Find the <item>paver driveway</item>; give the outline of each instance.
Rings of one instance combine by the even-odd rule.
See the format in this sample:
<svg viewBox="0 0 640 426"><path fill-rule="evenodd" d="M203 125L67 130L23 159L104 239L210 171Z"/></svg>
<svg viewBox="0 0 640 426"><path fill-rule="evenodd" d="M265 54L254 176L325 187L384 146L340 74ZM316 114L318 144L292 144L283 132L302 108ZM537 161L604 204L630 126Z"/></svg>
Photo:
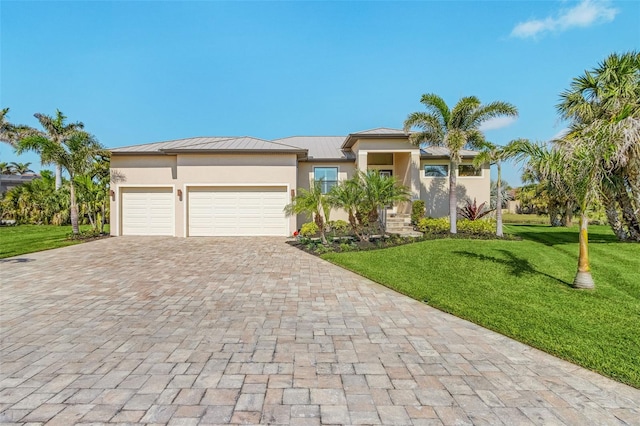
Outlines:
<svg viewBox="0 0 640 426"><path fill-rule="evenodd" d="M24 256L21 261L2 261L1 320L0 422L64 424L109 422L189 424L230 423L353 424L640 424L640 391L615 382L407 298L349 272L287 246L284 239L164 238L121 237Z"/></svg>

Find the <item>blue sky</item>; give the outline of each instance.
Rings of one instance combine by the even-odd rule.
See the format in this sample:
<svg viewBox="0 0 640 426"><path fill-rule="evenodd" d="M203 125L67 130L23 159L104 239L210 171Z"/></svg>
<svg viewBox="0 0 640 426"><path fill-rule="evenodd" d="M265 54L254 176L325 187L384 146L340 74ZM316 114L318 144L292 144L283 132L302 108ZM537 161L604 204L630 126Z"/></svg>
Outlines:
<svg viewBox="0 0 640 426"><path fill-rule="evenodd" d="M0 1L0 107L10 107L10 122L38 126L33 113L53 114L59 108L73 121L80 121L108 148L195 136L251 136L267 139L296 135L341 135L377 127L400 128L408 113L422 109L419 100L422 93L438 93L452 106L461 96L476 95L484 102L502 100L515 104L521 114L515 122L489 122L486 138L500 145L519 137L542 141L550 139L564 128L554 109L560 93L579 75L612 53L640 49L640 1L569 1L277 2L150 2ZM15 156L8 145L0 143L0 161L32 162L34 170L41 170L37 155ZM519 183L519 169L505 166L505 178L514 185Z"/></svg>

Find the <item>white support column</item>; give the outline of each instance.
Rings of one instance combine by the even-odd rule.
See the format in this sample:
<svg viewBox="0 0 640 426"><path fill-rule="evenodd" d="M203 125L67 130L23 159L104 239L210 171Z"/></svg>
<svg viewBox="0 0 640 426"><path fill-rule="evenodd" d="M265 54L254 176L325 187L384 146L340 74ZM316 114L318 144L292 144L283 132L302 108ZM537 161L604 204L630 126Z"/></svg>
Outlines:
<svg viewBox="0 0 640 426"><path fill-rule="evenodd" d="M420 175L421 177L420 162L420 154L419 150L411 151L410 171L411 181L410 190L411 188L412 198L415 200L420 199L421 191L421 182Z"/></svg>
<svg viewBox="0 0 640 426"><path fill-rule="evenodd" d="M367 157L368 152L366 151L358 151L357 157L358 156L357 166L358 170L359 170L365 173L367 172L368 165L367 161L368 155Z"/></svg>

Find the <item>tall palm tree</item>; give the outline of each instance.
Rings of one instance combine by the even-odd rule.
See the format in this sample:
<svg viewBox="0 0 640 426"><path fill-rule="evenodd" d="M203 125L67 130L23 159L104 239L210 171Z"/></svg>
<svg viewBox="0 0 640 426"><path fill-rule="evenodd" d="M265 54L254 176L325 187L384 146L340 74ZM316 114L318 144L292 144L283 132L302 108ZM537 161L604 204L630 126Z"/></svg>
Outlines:
<svg viewBox="0 0 640 426"><path fill-rule="evenodd" d="M449 151L450 166L449 175L449 197L450 231L454 235L456 231L457 207L456 186L457 168L461 161L460 151L467 146L472 148L477 147L485 141L484 136L479 129L482 124L490 119L503 116L517 117L517 108L509 103L498 101L483 105L476 96L462 97L451 110L441 97L435 94L424 94L420 101L426 108L427 112L412 112L404 122L404 129L407 133L413 128L418 128L419 130L410 134L409 141L416 145L445 146Z"/></svg>
<svg viewBox="0 0 640 426"><path fill-rule="evenodd" d="M597 199L599 183L602 179L602 168L598 166L599 160L594 151L582 146L577 146L570 150L557 146L550 148L544 145L536 144L524 139L511 142L508 146L508 150L519 160L526 159L534 166L543 179L547 179L553 187L572 194L576 201L580 212L579 251L577 272L573 285L577 288L594 288L594 282L590 270L588 246L588 212L593 202Z"/></svg>
<svg viewBox="0 0 640 426"><path fill-rule="evenodd" d="M36 151L41 157L43 164L55 164L66 170L69 175L70 205L70 216L73 234L79 234L78 211L75 182L76 176L88 172L95 158L104 153L104 149L94 137L86 132L77 130L67 136L59 143L52 139L43 135L32 135L22 139L17 143L16 152L19 154L26 151Z"/></svg>
<svg viewBox="0 0 640 426"><path fill-rule="evenodd" d="M502 207L503 202L502 197L502 187L501 166L502 162L514 155L510 150L505 147L499 146L487 141L485 141L480 144L481 152L474 158L473 163L476 168L480 168L485 164L495 164L497 168L496 195L496 235L503 238Z"/></svg>
<svg viewBox="0 0 640 426"><path fill-rule="evenodd" d="M5 108L0 110L0 141L8 144L14 147L18 140L29 130L29 126L19 125L15 125L9 122L7 116L10 109L9 108Z"/></svg>
<svg viewBox="0 0 640 426"><path fill-rule="evenodd" d="M605 178L598 183L611 227L619 238L629 238L640 240L640 142L640 58L640 52L629 52L622 54L612 54L591 71L586 71L584 75L574 78L569 89L562 93L557 109L562 118L570 121L570 133L557 143L570 152L588 150L598 159L596 163ZM622 211L622 223L619 221L618 210ZM623 222L627 229L621 228Z"/></svg>
<svg viewBox="0 0 640 426"><path fill-rule="evenodd" d="M65 123L66 117L60 110L56 110L56 115L50 116L39 113L33 114L39 122L44 130L43 132L35 129L31 129L27 137L34 136L41 138L46 138L55 144L62 145L69 139L73 137L76 133L84 128L83 122ZM53 161L48 163L55 165L56 177L55 186L56 190L60 188L62 184L62 169L64 166Z"/></svg>

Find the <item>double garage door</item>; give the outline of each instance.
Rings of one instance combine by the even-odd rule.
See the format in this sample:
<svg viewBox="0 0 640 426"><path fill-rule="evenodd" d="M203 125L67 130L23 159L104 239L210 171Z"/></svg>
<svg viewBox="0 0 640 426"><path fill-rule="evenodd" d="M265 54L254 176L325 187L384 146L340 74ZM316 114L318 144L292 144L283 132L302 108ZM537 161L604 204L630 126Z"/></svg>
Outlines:
<svg viewBox="0 0 640 426"><path fill-rule="evenodd" d="M288 221L283 212L284 206L288 203L287 188L278 186L270 187L189 187L186 198L187 208L187 236L288 236ZM171 188L131 188L122 190L122 235L174 235L175 213L174 208L176 196Z"/></svg>
<svg viewBox="0 0 640 426"><path fill-rule="evenodd" d="M287 202L287 196L286 187L191 187L188 192L188 236L237 236L241 235L258 236L280 236L288 234L288 220L285 216L283 210Z"/></svg>

